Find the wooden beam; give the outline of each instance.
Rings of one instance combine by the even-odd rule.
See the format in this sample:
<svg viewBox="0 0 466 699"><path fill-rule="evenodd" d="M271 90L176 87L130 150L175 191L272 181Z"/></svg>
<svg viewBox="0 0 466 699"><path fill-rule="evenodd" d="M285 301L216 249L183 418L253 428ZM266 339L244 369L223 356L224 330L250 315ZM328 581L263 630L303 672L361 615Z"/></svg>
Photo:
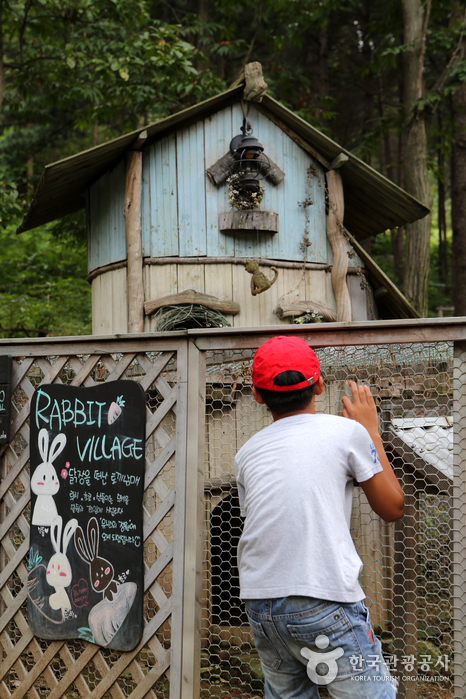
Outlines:
<svg viewBox="0 0 466 699"><path fill-rule="evenodd" d="M345 154L344 153L340 153L331 163L330 165L330 169L335 170L340 168L346 163L349 161L349 157Z"/></svg>
<svg viewBox="0 0 466 699"><path fill-rule="evenodd" d="M336 322L337 317L334 310L317 302L303 300L305 301L296 301L289 305L283 304L278 306L275 312L280 319L291 317L298 317L304 314L309 313L316 312L322 316L325 321L330 322Z"/></svg>
<svg viewBox="0 0 466 699"><path fill-rule="evenodd" d="M142 153L138 151L128 151L126 162L126 184L123 214L125 218L125 225L127 249L127 284L128 306L128 333L140 333L144 331L144 298L141 229L142 168Z"/></svg>
<svg viewBox="0 0 466 699"><path fill-rule="evenodd" d="M334 258L331 276L333 289L336 302L338 322L350 322L352 317L350 296L346 280L348 265L348 251L347 242L343 232L344 204L343 184L340 172L333 170L326 173L328 192L329 208L327 220L327 235L332 248Z"/></svg>
<svg viewBox="0 0 466 699"><path fill-rule="evenodd" d="M217 310L223 313L234 315L240 313L240 305L232 301L218 299L218 298L190 289L177 294L162 297L156 300L145 302L144 307L146 316L150 315L163 306L190 305L201 305L213 310Z"/></svg>
<svg viewBox="0 0 466 699"><path fill-rule="evenodd" d="M218 227L221 232L229 231L233 232L238 230L243 231L258 231L272 233L278 232L279 217L277 213L269 211L246 211L238 210L218 214Z"/></svg>

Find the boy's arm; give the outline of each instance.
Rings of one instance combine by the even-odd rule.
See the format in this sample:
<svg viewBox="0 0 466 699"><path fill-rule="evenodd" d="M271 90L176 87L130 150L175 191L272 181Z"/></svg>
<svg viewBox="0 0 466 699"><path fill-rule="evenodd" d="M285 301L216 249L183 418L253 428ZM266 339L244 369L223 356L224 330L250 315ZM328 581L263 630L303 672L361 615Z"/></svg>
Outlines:
<svg viewBox="0 0 466 699"><path fill-rule="evenodd" d="M355 420L366 428L373 441L379 457L383 470L360 484L373 510L387 522L399 520L404 514L404 494L387 458L379 432L377 410L369 386L359 386L353 381L349 381L352 393L352 401L346 396L341 399L344 405L343 413L344 417Z"/></svg>

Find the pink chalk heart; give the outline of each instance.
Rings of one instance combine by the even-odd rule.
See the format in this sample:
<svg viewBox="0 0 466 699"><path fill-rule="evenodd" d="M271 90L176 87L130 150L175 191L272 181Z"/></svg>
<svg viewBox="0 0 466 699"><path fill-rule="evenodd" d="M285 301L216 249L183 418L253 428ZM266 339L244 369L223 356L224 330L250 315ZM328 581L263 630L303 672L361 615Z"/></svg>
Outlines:
<svg viewBox="0 0 466 699"><path fill-rule="evenodd" d="M87 581L81 578L78 583L73 586L71 590L71 596L73 604L77 607L84 607L88 605L89 601L89 590Z"/></svg>
<svg viewBox="0 0 466 699"><path fill-rule="evenodd" d="M65 469L64 468L61 472L61 477L64 479L66 479L68 475L68 471Z"/></svg>

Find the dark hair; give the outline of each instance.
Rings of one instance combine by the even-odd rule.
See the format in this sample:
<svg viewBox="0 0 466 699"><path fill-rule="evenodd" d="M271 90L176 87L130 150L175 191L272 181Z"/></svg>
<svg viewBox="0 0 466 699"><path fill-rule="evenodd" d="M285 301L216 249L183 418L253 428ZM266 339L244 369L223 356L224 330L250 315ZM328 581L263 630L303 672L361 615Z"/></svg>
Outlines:
<svg viewBox="0 0 466 699"><path fill-rule="evenodd" d="M306 408L310 403L313 397L315 390L315 384L301 389L286 391L278 391L263 389L256 387L256 389L270 410L278 414L283 413L302 410ZM305 376L301 372L290 370L278 374L274 379L273 383L278 386L289 386L297 384L305 380Z"/></svg>

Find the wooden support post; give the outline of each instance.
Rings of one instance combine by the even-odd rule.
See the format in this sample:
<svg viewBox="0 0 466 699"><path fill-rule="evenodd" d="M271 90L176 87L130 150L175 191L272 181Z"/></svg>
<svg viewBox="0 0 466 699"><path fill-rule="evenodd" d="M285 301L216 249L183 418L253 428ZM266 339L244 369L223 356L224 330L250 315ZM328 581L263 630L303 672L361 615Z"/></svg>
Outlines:
<svg viewBox="0 0 466 699"><path fill-rule="evenodd" d="M466 606L466 429L466 383L465 379L466 355L466 342L460 341L454 343L453 406L453 422L454 426L453 443L453 457L454 469L453 492L451 512L453 573L452 579L453 583L454 682L453 697L457 699L461 699L466 696L466 628L465 624Z"/></svg>
<svg viewBox="0 0 466 699"><path fill-rule="evenodd" d="M177 408L177 468L184 468L175 484L177 491L177 519L175 523L175 541L177 560L174 582L176 586L176 626L172 640L172 669L170 681L170 699L200 699L200 664L202 607L203 539L205 521L204 484L205 456L205 391L206 353L198 350L194 342L188 341L185 349L180 349L178 355L180 373L178 378L180 396Z"/></svg>
<svg viewBox="0 0 466 699"><path fill-rule="evenodd" d="M348 268L348 251L347 242L343 233L344 201L343 185L341 175L338 171L333 170L326 173L329 207L327 222L327 234L334 256L331 278L336 302L338 322L349 322L352 318L350 297L346 279Z"/></svg>
<svg viewBox="0 0 466 699"><path fill-rule="evenodd" d="M128 333L142 333L144 329L144 302L143 269L141 230L142 167L142 153L138 151L130 151L127 156L126 163L126 184L123 214L125 218L125 225L127 248L127 282L128 304Z"/></svg>
<svg viewBox="0 0 466 699"><path fill-rule="evenodd" d="M419 497L414 475L403 473L403 488L405 496L405 516L395 524L395 553L393 602L394 638L395 653L400 665L403 658L414 657L413 670L408 670L402 665L397 668L399 673L400 683L397 697L401 699L414 699L418 698L417 687L417 644L418 640L417 617L417 588L416 581Z"/></svg>

